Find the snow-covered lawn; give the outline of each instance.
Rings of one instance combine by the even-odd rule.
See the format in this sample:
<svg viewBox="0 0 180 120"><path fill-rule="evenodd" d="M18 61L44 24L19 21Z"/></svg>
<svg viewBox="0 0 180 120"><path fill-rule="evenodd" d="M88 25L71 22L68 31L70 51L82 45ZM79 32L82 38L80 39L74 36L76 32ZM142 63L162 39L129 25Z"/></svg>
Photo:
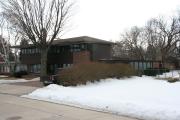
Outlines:
<svg viewBox="0 0 180 120"><path fill-rule="evenodd" d="M0 84L11 83L24 82L37 81L41 80L39 79L41 78L35 78L31 80L20 79L12 80L7 79L9 80L5 79L0 79Z"/></svg>
<svg viewBox="0 0 180 120"><path fill-rule="evenodd" d="M115 113L115 114L124 115L137 118L149 120L180 120L180 82L173 83L169 83L163 80L157 80L152 77L142 76L144 77L135 77L118 80L119 79L107 79L97 83L91 83L85 86L70 87L66 87L60 86L53 84L43 88L38 89L28 95L22 97L26 97L36 99L49 101L64 104L72 105L80 107L88 108L92 108L98 110Z"/></svg>
<svg viewBox="0 0 180 120"><path fill-rule="evenodd" d="M167 73L163 73L162 75L157 75L157 78L179 78L180 74L180 70L173 70Z"/></svg>

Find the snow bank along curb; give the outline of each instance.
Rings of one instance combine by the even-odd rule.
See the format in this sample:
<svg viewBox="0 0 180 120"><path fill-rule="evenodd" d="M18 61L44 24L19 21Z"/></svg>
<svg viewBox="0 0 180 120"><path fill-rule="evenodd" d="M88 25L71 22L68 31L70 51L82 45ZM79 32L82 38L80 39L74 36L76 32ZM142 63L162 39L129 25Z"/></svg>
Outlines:
<svg viewBox="0 0 180 120"><path fill-rule="evenodd" d="M180 116L180 94L177 93L180 91L180 82L173 83L169 83L165 81L161 80L154 79L156 78L143 76L144 77L134 77L132 78L119 80L115 79L107 79L98 83L86 85L86 86L69 87L65 87L56 85L50 85L46 87L42 88L36 90L30 94L25 96L24 97L53 102L63 104L72 105L77 107L81 107L85 108L90 109L100 110L104 112L109 112L121 115L128 116L135 118L150 120L158 119L159 120L179 120Z"/></svg>
<svg viewBox="0 0 180 120"><path fill-rule="evenodd" d="M77 104L70 103L62 101L50 100L49 98L48 100L46 99L36 97L32 97L31 95L31 97L28 95L22 95L21 97L29 99L31 99L35 100L48 102L57 104L67 106L73 107L86 110L95 111L99 112L112 114L117 115L123 116L125 117L129 117L133 118L131 116L123 115L125 114L120 114L116 112L109 111L105 109L101 109L88 106ZM135 119L139 119L134 117L133 117Z"/></svg>

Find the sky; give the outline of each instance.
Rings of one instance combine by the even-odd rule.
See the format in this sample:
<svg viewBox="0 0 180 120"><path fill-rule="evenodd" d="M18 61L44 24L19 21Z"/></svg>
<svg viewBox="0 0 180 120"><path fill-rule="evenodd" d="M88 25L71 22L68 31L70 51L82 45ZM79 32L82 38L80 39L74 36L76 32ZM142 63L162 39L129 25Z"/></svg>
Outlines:
<svg viewBox="0 0 180 120"><path fill-rule="evenodd" d="M180 9L180 0L76 0L75 5L73 9L73 15L70 22L71 23L65 33L62 37L65 38L81 36L88 36L102 39L106 40L110 40L114 41L119 40L120 36L123 32L123 31L127 30L133 26L144 26L149 19L160 16L169 16L169 17L176 13L178 9L178 6Z"/></svg>

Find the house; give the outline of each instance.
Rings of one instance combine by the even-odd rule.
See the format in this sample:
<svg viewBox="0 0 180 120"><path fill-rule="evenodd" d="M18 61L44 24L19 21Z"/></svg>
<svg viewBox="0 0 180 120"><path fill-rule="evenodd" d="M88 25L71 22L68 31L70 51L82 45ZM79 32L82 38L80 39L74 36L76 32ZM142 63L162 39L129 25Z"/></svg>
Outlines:
<svg viewBox="0 0 180 120"><path fill-rule="evenodd" d="M2 57L0 55L0 74L4 73L5 70L4 65L4 61Z"/></svg>
<svg viewBox="0 0 180 120"><path fill-rule="evenodd" d="M3 74L9 72L9 68L8 67L5 63L4 59L3 58L4 51L3 47L4 39L0 34L0 74Z"/></svg>
<svg viewBox="0 0 180 120"><path fill-rule="evenodd" d="M99 39L86 36L80 36L82 37L77 37L65 39L58 39L53 42L48 53L48 57L47 66L48 73L54 73L57 68L63 68L68 67L72 65L85 62L98 61L101 59L111 59L111 47L113 43L111 42ZM21 52L20 53L20 58L21 64L23 64L27 66L28 72L33 73L39 73L40 71L40 50L34 46L32 45L27 45L25 46L19 46Z"/></svg>
<svg viewBox="0 0 180 120"><path fill-rule="evenodd" d="M4 62L3 58L0 56L0 63Z"/></svg>
<svg viewBox="0 0 180 120"><path fill-rule="evenodd" d="M118 58L112 58L114 59L99 60L101 62L110 63L112 64L117 63L121 63L130 64L134 69L139 71L143 71L149 68L161 68L161 63L162 65L161 61L146 60L137 60L124 58L120 58L116 59Z"/></svg>
<svg viewBox="0 0 180 120"><path fill-rule="evenodd" d="M15 62L14 61L14 57L12 52L10 50L9 54L8 59L8 65L6 60L5 62L5 58L3 58L4 54L4 52L3 47L1 42L3 41L1 41L0 44L0 74L9 74L12 67L13 69ZM3 39L1 35L0 38L0 40L2 40Z"/></svg>

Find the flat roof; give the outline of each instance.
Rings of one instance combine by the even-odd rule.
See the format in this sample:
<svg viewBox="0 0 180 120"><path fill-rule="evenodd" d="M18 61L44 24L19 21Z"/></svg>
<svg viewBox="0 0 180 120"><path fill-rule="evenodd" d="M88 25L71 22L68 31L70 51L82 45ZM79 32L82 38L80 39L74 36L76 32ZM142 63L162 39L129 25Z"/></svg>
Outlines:
<svg viewBox="0 0 180 120"><path fill-rule="evenodd" d="M66 45L75 44L80 43L78 44L82 43L86 43L93 44L93 43L100 44L108 44L110 45L115 43L109 41L103 40L96 38L85 36L79 36L81 37L76 37L64 39L57 39L53 41L52 45L61 45L59 46ZM21 45L15 46L10 47L12 48L22 48L31 47L34 45L32 44L28 44L30 45L19 46Z"/></svg>
<svg viewBox="0 0 180 120"><path fill-rule="evenodd" d="M112 44L114 43L109 41L103 40L96 38L85 36L79 36L81 37L76 37L64 39L58 39L53 41L53 44L65 44L72 43L70 44L75 43L95 43L108 44Z"/></svg>

